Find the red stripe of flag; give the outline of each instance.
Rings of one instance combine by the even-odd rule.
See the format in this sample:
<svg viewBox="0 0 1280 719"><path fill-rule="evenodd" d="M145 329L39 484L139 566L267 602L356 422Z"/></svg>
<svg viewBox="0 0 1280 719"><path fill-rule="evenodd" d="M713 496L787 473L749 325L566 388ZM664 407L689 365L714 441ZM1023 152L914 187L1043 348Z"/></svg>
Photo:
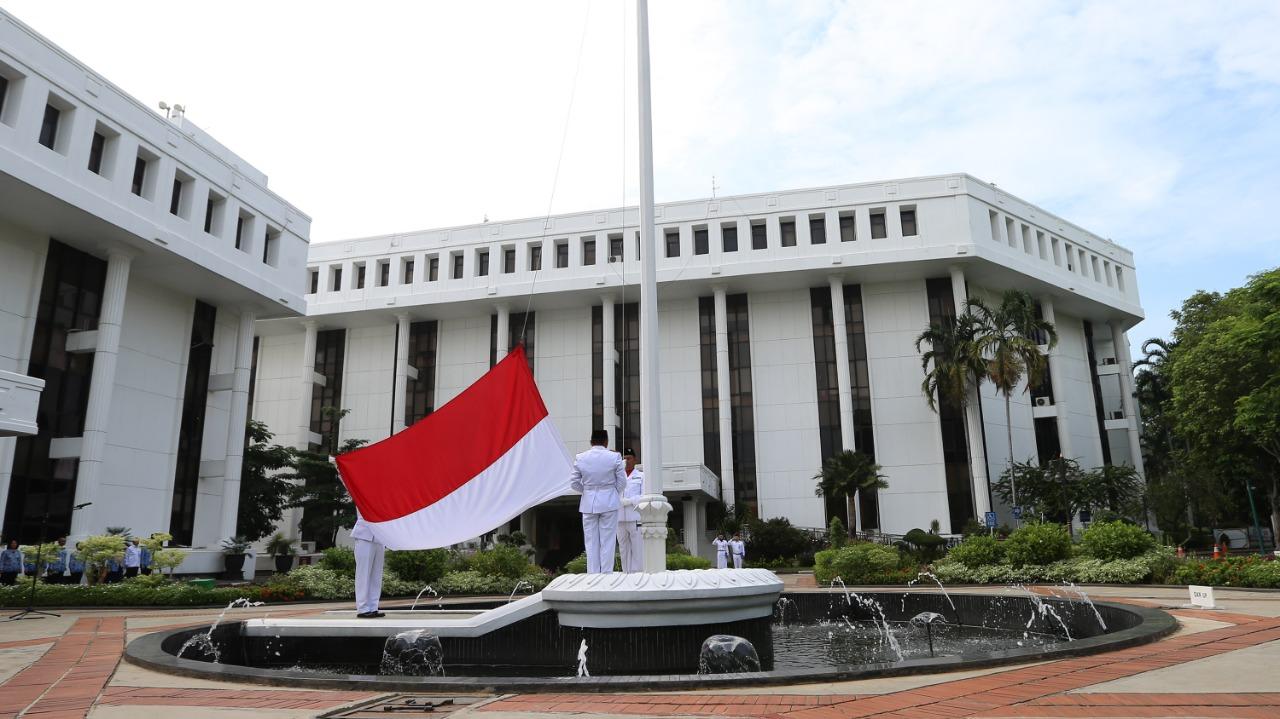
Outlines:
<svg viewBox="0 0 1280 719"><path fill-rule="evenodd" d="M340 474L364 520L372 522L390 521L423 509L460 488L500 458L548 414L529 370L524 349L521 344L470 388L412 426L382 441L336 457Z"/></svg>

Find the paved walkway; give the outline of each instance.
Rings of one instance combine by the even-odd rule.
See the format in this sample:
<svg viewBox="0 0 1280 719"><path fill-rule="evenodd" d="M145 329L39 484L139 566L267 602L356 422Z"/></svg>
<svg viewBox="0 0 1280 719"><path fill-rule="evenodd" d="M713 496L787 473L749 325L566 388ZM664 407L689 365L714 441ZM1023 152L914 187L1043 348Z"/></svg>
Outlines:
<svg viewBox="0 0 1280 719"><path fill-rule="evenodd" d="M1149 645L1092 656L1000 669L819 684L672 693L507 695L456 711L451 715L476 719L634 717L722 717L812 719L971 717L985 719L1028 717L1280 717L1280 594L1225 590L1217 594L1226 611L1172 610L1182 626L1176 635ZM144 716L159 709L181 719L235 719L241 717L303 719L378 696L374 693L267 688L161 674L121 662L125 642L150 632L211 622L217 611L186 610L90 610L66 612L63 617L0 623L0 717L119 719ZM1185 590L1136 587L1087 589L1095 596L1153 606L1176 605L1186 597ZM232 618L318 614L334 605L290 605L233 611Z"/></svg>

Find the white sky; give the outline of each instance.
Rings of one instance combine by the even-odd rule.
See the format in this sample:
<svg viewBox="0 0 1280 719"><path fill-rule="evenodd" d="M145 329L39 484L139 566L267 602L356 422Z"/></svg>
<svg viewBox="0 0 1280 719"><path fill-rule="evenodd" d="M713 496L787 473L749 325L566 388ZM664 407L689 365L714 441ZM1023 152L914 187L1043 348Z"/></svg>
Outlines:
<svg viewBox="0 0 1280 719"><path fill-rule="evenodd" d="M657 201L708 196L713 174L723 195L966 170L1134 250L1147 316L1132 339L1168 333L1167 313L1195 289L1225 289L1280 261L1280 233L1269 219L1280 188L1280 2L896 2L651 0ZM2 0L5 8L141 100L184 103L188 117L269 175L270 187L313 217L313 242L352 237L633 203L636 199L633 90L622 83L634 70L632 8L614 0L416 2L174 1ZM552 194L562 136L567 140Z"/></svg>

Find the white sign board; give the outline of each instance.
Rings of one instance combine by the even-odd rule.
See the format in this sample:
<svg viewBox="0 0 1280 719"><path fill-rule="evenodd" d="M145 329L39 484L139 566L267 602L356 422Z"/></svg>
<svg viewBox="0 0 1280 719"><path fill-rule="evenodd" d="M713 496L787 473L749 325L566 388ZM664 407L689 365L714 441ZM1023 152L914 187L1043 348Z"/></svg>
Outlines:
<svg viewBox="0 0 1280 719"><path fill-rule="evenodd" d="M1207 609L1215 609L1214 591L1212 587L1206 586L1202 586L1190 585L1189 587L1191 605Z"/></svg>

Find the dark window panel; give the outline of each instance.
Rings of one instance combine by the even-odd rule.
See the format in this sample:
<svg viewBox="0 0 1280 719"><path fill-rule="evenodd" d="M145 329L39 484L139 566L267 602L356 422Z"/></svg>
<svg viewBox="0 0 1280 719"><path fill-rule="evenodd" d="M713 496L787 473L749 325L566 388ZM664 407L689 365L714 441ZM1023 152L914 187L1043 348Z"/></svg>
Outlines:
<svg viewBox="0 0 1280 719"><path fill-rule="evenodd" d="M59 109L48 103L45 108L39 135L39 143L44 146L50 149L54 149L56 141L61 112Z"/></svg>
<svg viewBox="0 0 1280 719"><path fill-rule="evenodd" d="M855 217L853 213L842 214L839 219L840 238L841 242L850 242L856 240L856 232Z"/></svg>
<svg viewBox="0 0 1280 719"><path fill-rule="evenodd" d="M886 216L883 210L871 211L870 217L871 239L883 239L887 237L887 231Z"/></svg>
<svg viewBox="0 0 1280 719"><path fill-rule="evenodd" d="M707 228L703 227L694 230L694 255L707 255L709 252L709 232Z"/></svg>
<svg viewBox="0 0 1280 719"><path fill-rule="evenodd" d="M761 222L751 224L751 237L753 250L762 250L767 248L767 229L765 223Z"/></svg>
<svg viewBox="0 0 1280 719"><path fill-rule="evenodd" d="M106 138L101 133L95 132L91 141L88 165L88 169L95 174L101 174L104 155Z"/></svg>
<svg viewBox="0 0 1280 719"><path fill-rule="evenodd" d="M722 227L722 252L736 252L738 249L738 234L736 225L728 225Z"/></svg>
<svg viewBox="0 0 1280 719"><path fill-rule="evenodd" d="M915 208L903 209L900 212L900 220L903 236L914 236L917 234L916 213Z"/></svg>
<svg viewBox="0 0 1280 719"><path fill-rule="evenodd" d="M142 197L148 163L145 158L139 156L135 158L135 163L131 185L131 193Z"/></svg>
<svg viewBox="0 0 1280 719"><path fill-rule="evenodd" d="M796 225L794 220L784 220L779 223L780 231L780 243L782 247L794 247L797 243Z"/></svg>
<svg viewBox="0 0 1280 719"><path fill-rule="evenodd" d="M809 221L811 244L826 244L826 231L825 218L821 216L811 217Z"/></svg>

